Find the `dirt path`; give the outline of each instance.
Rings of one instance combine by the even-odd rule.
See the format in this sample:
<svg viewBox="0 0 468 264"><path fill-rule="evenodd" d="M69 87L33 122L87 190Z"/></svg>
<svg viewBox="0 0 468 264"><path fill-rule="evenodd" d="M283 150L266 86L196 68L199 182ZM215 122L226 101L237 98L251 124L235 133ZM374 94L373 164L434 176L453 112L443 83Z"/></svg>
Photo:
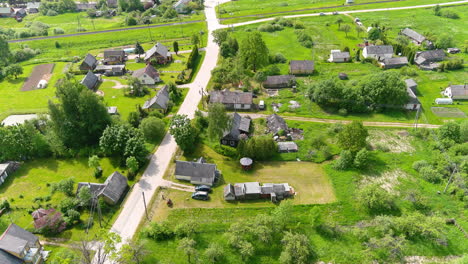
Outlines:
<svg viewBox="0 0 468 264"><path fill-rule="evenodd" d="M330 124L339 123L347 124L352 122L352 120L336 120L330 119L312 118L306 117L286 116L282 116L285 120L302 121L307 122L326 123ZM382 122L364 121L363 124L364 126L383 127L394 127L413 128L415 124L411 123L389 122ZM261 118L265 118L269 115L261 114L257 114L241 113L242 116L249 116L254 119ZM418 128L437 128L441 125L423 124L418 124Z"/></svg>
<svg viewBox="0 0 468 264"><path fill-rule="evenodd" d="M122 89L128 87L128 85L124 85L120 82L116 80L107 79L103 79L103 81L114 82L115 85L111 88L116 89Z"/></svg>

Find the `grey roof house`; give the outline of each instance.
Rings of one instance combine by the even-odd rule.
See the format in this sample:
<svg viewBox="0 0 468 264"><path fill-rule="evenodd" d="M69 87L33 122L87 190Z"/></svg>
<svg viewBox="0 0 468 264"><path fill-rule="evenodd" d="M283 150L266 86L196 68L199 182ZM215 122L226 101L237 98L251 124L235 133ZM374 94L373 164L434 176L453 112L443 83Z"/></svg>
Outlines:
<svg viewBox="0 0 468 264"><path fill-rule="evenodd" d="M124 63L126 59L126 55L124 50L122 49L120 50L105 50L104 53L104 58L103 63L107 65L108 64L114 65L115 64L122 64Z"/></svg>
<svg viewBox="0 0 468 264"><path fill-rule="evenodd" d="M310 60L291 60L289 64L289 70L290 74L295 75L299 75L312 74L314 71L314 61Z"/></svg>
<svg viewBox="0 0 468 264"><path fill-rule="evenodd" d="M432 46L433 45L431 41L427 40L426 37L425 37L417 32L409 28L404 28L400 33L405 36L409 38L411 41L417 45L420 45L425 42L428 46Z"/></svg>
<svg viewBox="0 0 468 264"><path fill-rule="evenodd" d="M444 50L440 49L436 50L432 50L417 52L415 56L414 63L424 70L436 70L439 66L439 62L445 59L445 54Z"/></svg>
<svg viewBox="0 0 468 264"><path fill-rule="evenodd" d="M210 96L209 103L220 103L225 105L226 109L233 110L251 110L253 105L253 94L250 92L242 92L220 91L211 91Z"/></svg>
<svg viewBox="0 0 468 264"><path fill-rule="evenodd" d="M219 174L219 172L215 164L208 163L207 164L203 158L199 158L196 162L184 161L176 161L175 175L176 179L188 181L193 184L200 184L212 186L215 182Z"/></svg>
<svg viewBox="0 0 468 264"><path fill-rule="evenodd" d="M444 95L449 97L454 100L468 100L468 85L464 84L465 85L451 85L445 89L443 93Z"/></svg>
<svg viewBox="0 0 468 264"><path fill-rule="evenodd" d="M12 173L19 168L20 163L18 162L8 162L4 163L1 163L0 166L0 186L4 183L11 173Z"/></svg>
<svg viewBox="0 0 468 264"><path fill-rule="evenodd" d="M94 72L103 74L106 76L120 76L124 75L126 71L125 66L126 65L106 65L100 64L95 67Z"/></svg>
<svg viewBox="0 0 468 264"><path fill-rule="evenodd" d="M223 136L220 141L221 144L229 146L236 147L242 137L248 137L249 131L250 129L251 119L247 117L242 117L237 113L233 113L231 121L231 127L226 130L223 135Z"/></svg>
<svg viewBox="0 0 468 264"><path fill-rule="evenodd" d="M405 79L405 83L408 88L409 88L414 92L416 92L417 88L417 83L412 79Z"/></svg>
<svg viewBox="0 0 468 264"><path fill-rule="evenodd" d="M392 58L388 58L382 59L384 60L380 62L381 67L385 69L389 69L400 68L408 65L408 61L407 57L396 57Z"/></svg>
<svg viewBox="0 0 468 264"><path fill-rule="evenodd" d="M283 118L276 114L272 114L266 118L266 125L268 129L268 132L273 134L276 135L277 135L280 130L281 130L287 133L289 130L288 126Z"/></svg>
<svg viewBox="0 0 468 264"><path fill-rule="evenodd" d="M76 10L79 11L86 11L90 9L96 9L97 7L97 3L95 2L91 2L87 3L76 3Z"/></svg>
<svg viewBox="0 0 468 264"><path fill-rule="evenodd" d="M343 62L347 62L351 61L350 53L348 52L342 52L339 50L331 50L330 54L330 58L327 60L330 62L340 63Z"/></svg>
<svg viewBox="0 0 468 264"><path fill-rule="evenodd" d="M155 96L145 102L142 108L145 109L162 109L165 111L167 110L168 104L170 100L170 96L168 90L168 86L166 85L162 88L161 88Z"/></svg>
<svg viewBox="0 0 468 264"><path fill-rule="evenodd" d="M10 7L0 7L0 18L3 17L13 17L15 13L14 9Z"/></svg>
<svg viewBox="0 0 468 264"><path fill-rule="evenodd" d="M298 151L298 147L296 143L292 141L288 141L286 142L279 142L277 143L278 147L278 152L283 153L296 152Z"/></svg>
<svg viewBox="0 0 468 264"><path fill-rule="evenodd" d="M30 232L23 229L15 224L10 224L3 234L0 237L0 264L13 264L32 263L34 264L43 263L43 249L40 243L39 238Z"/></svg>
<svg viewBox="0 0 468 264"><path fill-rule="evenodd" d="M296 84L295 77L294 75L277 75L273 76L268 76L266 80L262 83L265 88L270 88L274 89L291 87L295 85Z"/></svg>
<svg viewBox="0 0 468 264"><path fill-rule="evenodd" d="M393 54L393 47L390 45L375 45L371 46L368 46L364 47L362 54L364 58L372 58L380 61L386 59L392 58Z"/></svg>
<svg viewBox="0 0 468 264"><path fill-rule="evenodd" d="M41 4L41 2L28 2L26 6L27 12L30 14L34 13L38 13L39 12L39 8Z"/></svg>
<svg viewBox="0 0 468 264"><path fill-rule="evenodd" d="M114 205L118 203L121 199L124 193L128 186L127 178L119 172L115 171L108 177L104 183L94 183L82 182L78 183L77 194L82 187L90 188L91 194L96 197L102 197L106 203Z"/></svg>
<svg viewBox="0 0 468 264"><path fill-rule="evenodd" d="M98 62L94 56L88 53L81 64L80 63L79 69L82 71L93 71L96 67L98 63Z"/></svg>
<svg viewBox="0 0 468 264"><path fill-rule="evenodd" d="M80 83L87 87L88 89L93 90L95 89L100 80L99 77L92 72L90 71L89 70L83 79L82 79Z"/></svg>
<svg viewBox="0 0 468 264"><path fill-rule="evenodd" d="M172 61L172 56L168 50L168 48L162 44L158 42L149 50L145 53L145 57L144 58L145 62L150 62L153 58L156 60L157 64L166 64L171 61Z"/></svg>
<svg viewBox="0 0 468 264"><path fill-rule="evenodd" d="M173 6L177 13L188 13L188 11L187 6L190 1L191 3L191 0L178 0Z"/></svg>

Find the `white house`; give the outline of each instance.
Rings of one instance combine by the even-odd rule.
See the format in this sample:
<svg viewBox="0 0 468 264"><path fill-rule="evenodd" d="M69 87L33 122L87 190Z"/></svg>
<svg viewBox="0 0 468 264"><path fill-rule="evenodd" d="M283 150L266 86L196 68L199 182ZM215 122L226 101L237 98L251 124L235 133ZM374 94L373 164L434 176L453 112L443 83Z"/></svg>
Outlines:
<svg viewBox="0 0 468 264"><path fill-rule="evenodd" d="M134 77L140 80L142 84L153 85L156 83L161 81L159 72L154 67L149 64L146 67L135 71L132 75Z"/></svg>
<svg viewBox="0 0 468 264"><path fill-rule="evenodd" d="M350 60L350 56L349 52L342 52L339 50L331 50L330 58L327 60L330 62L338 62L336 63L345 62L349 62Z"/></svg>
<svg viewBox="0 0 468 264"><path fill-rule="evenodd" d="M178 0L173 6L177 13L187 13L188 9L187 9L189 1L190 2L192 1L190 0Z"/></svg>
<svg viewBox="0 0 468 264"><path fill-rule="evenodd" d="M443 95L448 97L452 99L453 100L467 100L468 98L468 85L464 84L466 85L451 85L444 90Z"/></svg>
<svg viewBox="0 0 468 264"><path fill-rule="evenodd" d="M393 54L393 47L390 45L377 45L373 46L366 46L364 49L362 54L364 58L372 58L380 61L386 59L392 58Z"/></svg>

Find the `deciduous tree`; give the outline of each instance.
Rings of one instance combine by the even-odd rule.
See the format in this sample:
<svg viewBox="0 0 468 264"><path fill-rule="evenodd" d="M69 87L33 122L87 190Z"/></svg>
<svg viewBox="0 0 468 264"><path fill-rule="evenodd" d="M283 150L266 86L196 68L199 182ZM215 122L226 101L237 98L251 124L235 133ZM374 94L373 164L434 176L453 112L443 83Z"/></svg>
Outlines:
<svg viewBox="0 0 468 264"><path fill-rule="evenodd" d="M188 259L188 262L191 263L191 257L195 255L197 252L195 248L196 243L195 240L194 240L190 238L184 238L179 241L178 249L184 252Z"/></svg>
<svg viewBox="0 0 468 264"><path fill-rule="evenodd" d="M219 140L222 136L224 131L228 128L230 120L229 116L227 115L226 110L224 105L219 103L210 104L208 108L208 134L210 139L214 141Z"/></svg>
<svg viewBox="0 0 468 264"><path fill-rule="evenodd" d="M240 48L240 57L244 67L255 72L262 67L267 65L269 61L269 53L268 49L259 32L248 32L246 38L245 37L241 43Z"/></svg>
<svg viewBox="0 0 468 264"><path fill-rule="evenodd" d="M196 129L192 125L189 118L185 115L175 115L171 121L170 128L170 132L174 137L176 142L183 151L190 151L194 149L195 142L198 135Z"/></svg>
<svg viewBox="0 0 468 264"><path fill-rule="evenodd" d="M143 119L139 127L141 130L146 140L153 142L159 139L164 135L165 131L165 126L164 121L156 117L148 117L144 119Z"/></svg>
<svg viewBox="0 0 468 264"><path fill-rule="evenodd" d="M342 131L338 135L338 143L343 149L348 150L355 153L366 146L366 141L368 134L367 129L363 126L362 122L354 121L350 124L346 125Z"/></svg>
<svg viewBox="0 0 468 264"><path fill-rule="evenodd" d="M177 56L179 49L179 45L177 41L174 41L173 44L173 49Z"/></svg>
<svg viewBox="0 0 468 264"><path fill-rule="evenodd" d="M309 240L304 234L295 234L291 232L286 232L285 235L281 241L283 245L283 251L282 251L279 259L281 264L304 264L308 263L310 256L311 258L312 253Z"/></svg>

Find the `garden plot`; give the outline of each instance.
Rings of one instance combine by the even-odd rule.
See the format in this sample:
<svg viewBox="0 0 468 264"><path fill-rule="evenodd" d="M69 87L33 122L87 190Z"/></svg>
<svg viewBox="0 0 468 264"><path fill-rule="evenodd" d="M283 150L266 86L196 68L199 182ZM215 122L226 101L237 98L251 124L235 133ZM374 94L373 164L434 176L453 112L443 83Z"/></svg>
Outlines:
<svg viewBox="0 0 468 264"><path fill-rule="evenodd" d="M410 141L410 137L407 131L390 131L374 130L370 130L369 133L368 141L372 149L376 149L388 152L398 153L403 152L412 152L415 150Z"/></svg>
<svg viewBox="0 0 468 264"><path fill-rule="evenodd" d="M37 89L38 83L42 80L49 82L50 79L54 68L55 64L51 63L53 64L44 64L35 66L29 77L26 80L23 85L21 89L21 91L29 91Z"/></svg>
<svg viewBox="0 0 468 264"><path fill-rule="evenodd" d="M465 113L459 109L458 108L446 107L431 107L431 111L436 115L440 117L453 118L465 118L467 117Z"/></svg>
<svg viewBox="0 0 468 264"><path fill-rule="evenodd" d="M402 178L406 178L407 174L401 170L399 169L395 169L397 170L387 171L385 172L380 175L376 176L368 176L364 177L361 181L361 185L363 186L371 184L377 184L382 188L389 192L390 193L397 194L397 192L395 188L399 183L399 179Z"/></svg>

